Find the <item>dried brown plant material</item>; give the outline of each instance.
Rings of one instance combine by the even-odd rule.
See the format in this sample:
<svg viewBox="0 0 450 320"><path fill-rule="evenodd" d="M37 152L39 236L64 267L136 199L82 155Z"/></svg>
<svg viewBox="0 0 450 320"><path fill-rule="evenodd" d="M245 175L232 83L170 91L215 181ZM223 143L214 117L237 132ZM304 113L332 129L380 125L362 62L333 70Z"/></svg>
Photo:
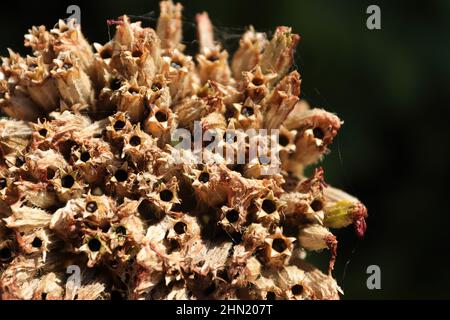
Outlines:
<svg viewBox="0 0 450 320"><path fill-rule="evenodd" d="M259 33L255 32L254 28L250 27L248 31L245 32L241 39L239 48L234 55L231 67L233 72L233 75L236 80L241 80L243 72L251 70L258 65L261 60L261 55L264 49L267 44L266 35L263 33Z"/></svg>
<svg viewBox="0 0 450 320"><path fill-rule="evenodd" d="M75 21L59 22L52 30L34 26L25 37L25 45L32 49L33 56L23 57L11 50L0 66L0 111L8 117L0 120L0 299L56 299L81 300L122 298L130 299L337 299L342 292L331 275L337 253L337 239L330 230L353 225L358 236L363 236L366 229L367 210L359 200L326 184L323 169L317 168L310 177L304 177L304 169L322 159L343 123L337 116L321 109L310 108L306 101L300 99L301 76L291 69L299 36L287 27L279 27L271 40L251 27L244 33L230 64L227 52L214 36L214 28L206 12L196 16L200 52L194 57L184 53L182 5L163 0L156 30L124 17L109 22L117 31L109 43L89 45ZM324 273L307 263L308 251L329 250L331 255L328 273ZM178 129L194 138L181 150L175 134ZM80 283L66 281L68 267L80 269ZM268 139L261 129L277 130L277 139ZM197 142L195 134L203 136Z"/></svg>

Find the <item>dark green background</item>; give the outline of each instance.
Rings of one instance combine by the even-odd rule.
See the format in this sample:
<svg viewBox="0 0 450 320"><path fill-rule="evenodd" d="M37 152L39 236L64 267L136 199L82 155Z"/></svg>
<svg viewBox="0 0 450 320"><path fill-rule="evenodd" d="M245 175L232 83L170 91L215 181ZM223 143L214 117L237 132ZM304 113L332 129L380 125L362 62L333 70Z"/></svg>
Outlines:
<svg viewBox="0 0 450 320"><path fill-rule="evenodd" d="M339 232L340 247L335 275L346 294L345 299L450 298L449 251L449 186L448 153L450 50L450 1L319 1L251 1L237 0L215 1L198 0L194 1L180 1L185 5L187 45L189 50L195 50L193 19L196 12L207 10L217 26L218 35L228 49L233 50L246 25L252 24L259 30L270 32L278 25L289 25L302 37L296 57L296 62L303 78L302 94L311 104L337 113L346 122L324 163L327 181L358 196L369 208L368 234L365 240L357 241L351 229ZM17 1L7 8L4 4L0 10L0 42L1 54L5 55L7 47L23 52L23 35L31 25L42 24L51 26L60 18L65 18L67 5L78 4L82 11L81 19L84 32L91 41L104 42L108 40L107 18L113 18L125 13L134 16L143 16L144 25L154 26L159 8L158 1L143 0L82 2L72 1ZM382 12L382 30L371 31L366 28L366 7L371 4L379 4ZM366 287L366 267L373 264L379 265L382 273L382 289L370 291Z"/></svg>

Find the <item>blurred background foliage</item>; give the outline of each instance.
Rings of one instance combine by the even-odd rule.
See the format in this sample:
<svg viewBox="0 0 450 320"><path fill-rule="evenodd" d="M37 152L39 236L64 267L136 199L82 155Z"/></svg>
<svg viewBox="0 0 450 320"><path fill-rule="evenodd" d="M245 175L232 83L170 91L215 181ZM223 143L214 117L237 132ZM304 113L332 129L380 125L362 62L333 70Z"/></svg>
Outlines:
<svg viewBox="0 0 450 320"><path fill-rule="evenodd" d="M450 298L450 275L448 271L450 249L449 236L450 215L446 202L449 198L449 160L448 156L450 55L450 1L386 1L284 0L270 1L236 0L216 1L195 0L182 2L185 7L185 35L188 48L192 53L196 46L194 22L195 12L208 11L217 28L217 36L231 52L235 49L240 35L249 24L270 34L278 24L291 26L302 37L296 56L296 63L303 77L302 95L312 106L323 107L338 114L345 123L332 148L332 152L323 163L327 182L344 189L360 198L369 208L368 232L364 241L358 241L351 228L337 232L339 241L338 262L334 274L345 293L344 299ZM0 11L0 54L5 55L8 47L23 53L29 53L23 47L23 35L30 26L44 24L50 28L61 18L67 17L66 9L69 4L80 5L82 28L89 40L104 43L110 38L106 20L127 13L135 20L142 20L145 26L154 26L159 12L158 0L144 0L113 1L109 0L86 1L64 0L60 1L21 1L3 5ZM369 31L366 27L366 9L371 3L381 6L382 30ZM368 290L366 286L366 268L371 264L380 265L382 290ZM326 251L319 256L328 257Z"/></svg>

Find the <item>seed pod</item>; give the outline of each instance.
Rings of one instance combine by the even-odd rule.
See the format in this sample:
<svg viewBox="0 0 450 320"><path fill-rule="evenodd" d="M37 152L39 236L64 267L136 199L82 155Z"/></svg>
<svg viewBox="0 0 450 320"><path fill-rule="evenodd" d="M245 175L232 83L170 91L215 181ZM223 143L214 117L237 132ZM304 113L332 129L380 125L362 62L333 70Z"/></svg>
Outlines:
<svg viewBox="0 0 450 320"><path fill-rule="evenodd" d="M155 31L150 28L142 28L140 22L136 23L131 23L127 15L120 18L115 36L113 40L113 55L109 64L128 80L135 79L140 86L151 86L151 80L155 75L161 71L162 66L161 43Z"/></svg>
<svg viewBox="0 0 450 320"><path fill-rule="evenodd" d="M115 94L117 97L117 109L128 114L131 123L135 124L142 120L144 112L144 93L145 89L144 87L140 87L136 84L126 82Z"/></svg>
<svg viewBox="0 0 450 320"><path fill-rule="evenodd" d="M282 233L281 229L277 228L275 232L265 240L264 257L265 260L268 265L278 268L284 265L287 260L292 254L293 247L293 243L296 239L292 237L285 237Z"/></svg>
<svg viewBox="0 0 450 320"><path fill-rule="evenodd" d="M107 235L100 232L93 232L89 231L84 234L84 242L82 246L78 248L78 252L85 252L88 258L87 266L91 268L100 262L107 254L111 252L107 243Z"/></svg>
<svg viewBox="0 0 450 320"><path fill-rule="evenodd" d="M18 151L23 151L28 144L30 140L32 132L30 126L26 123L22 121L11 120L7 119L0 119L0 129L3 133L0 137L0 143L2 151L2 156Z"/></svg>
<svg viewBox="0 0 450 320"><path fill-rule="evenodd" d="M169 82L168 84L171 97L174 103L178 103L195 92L200 85L200 81L195 71L195 64L190 56L186 56L176 50L170 52L170 57L164 58L164 72L165 76Z"/></svg>
<svg viewBox="0 0 450 320"><path fill-rule="evenodd" d="M357 199L343 191L330 187L324 189L326 201L326 206L324 209L325 214L324 225L330 228L342 228L354 223L355 230L358 237L363 238L367 227L365 220L368 216L366 207Z"/></svg>
<svg viewBox="0 0 450 320"><path fill-rule="evenodd" d="M200 228L195 219L186 215L179 219L171 219L170 226L166 235L166 239L171 252L178 250L185 249L191 239L196 238L200 232Z"/></svg>
<svg viewBox="0 0 450 320"><path fill-rule="evenodd" d="M14 229L18 231L25 231L33 230L40 227L47 227L50 223L51 215L42 209L24 206L19 202L11 206L12 215L4 219L7 228Z"/></svg>
<svg viewBox="0 0 450 320"><path fill-rule="evenodd" d="M17 183L17 188L19 196L30 204L30 205L45 209L49 209L57 205L59 201L57 194L54 192L53 185L49 183L44 182L38 183L34 183L26 181L21 181L23 182Z"/></svg>
<svg viewBox="0 0 450 320"><path fill-rule="evenodd" d="M198 121L202 118L208 114L213 112L222 110L223 104L220 99L213 99L209 101L205 101L205 99L194 97L196 98L189 98L185 99L182 103L176 106L174 110L177 116L179 124L179 127L192 129L194 121Z"/></svg>
<svg viewBox="0 0 450 320"><path fill-rule="evenodd" d="M322 226L318 225L312 225L301 229L298 237L300 245L307 250L311 250L315 251L330 248L331 256L329 267L329 271L330 275L333 269L337 253L337 242L336 238L329 230Z"/></svg>
<svg viewBox="0 0 450 320"><path fill-rule="evenodd" d="M180 204L180 201L178 197L178 182L176 177L172 177L168 182L162 183L158 186L157 186L152 194L158 207L162 209L164 212L168 212L172 209L175 204Z"/></svg>
<svg viewBox="0 0 450 320"><path fill-rule="evenodd" d="M231 234L236 233L240 233L244 230L245 217L245 213L242 208L232 208L224 206L220 209L219 218L219 225L226 231Z"/></svg>
<svg viewBox="0 0 450 320"><path fill-rule="evenodd" d="M43 110L34 102L32 100L26 92L26 91L23 87L17 86L12 89L8 88L6 80L0 80L0 110L4 113L13 118L19 120L34 121L43 115Z"/></svg>
<svg viewBox="0 0 450 320"><path fill-rule="evenodd" d="M64 289L61 285L61 280L55 273L51 272L41 278L34 292L32 299L35 300L62 300L64 295Z"/></svg>
<svg viewBox="0 0 450 320"><path fill-rule="evenodd" d="M62 54L55 60L55 66L51 73L56 80L56 84L62 98L69 106L80 104L84 107L86 107L93 104L94 98L94 93L90 79L80 66L77 60L69 54Z"/></svg>
<svg viewBox="0 0 450 320"><path fill-rule="evenodd" d="M105 187L108 192L120 197L131 197L132 194L137 191L136 175L126 161L121 164L113 164L107 167L108 175L106 182Z"/></svg>
<svg viewBox="0 0 450 320"><path fill-rule="evenodd" d="M263 33L256 33L252 25L242 36L240 40L240 45L238 49L235 53L232 60L232 67L233 75L236 80L240 80L244 71L248 71L253 69L260 62L261 58L261 54L263 50L267 44L266 35Z"/></svg>
<svg viewBox="0 0 450 320"><path fill-rule="evenodd" d="M67 170L61 168L57 170L53 179L52 183L55 191L60 201L65 202L72 198L80 197L82 195L84 186L84 182L81 180L77 171L73 171L71 167L68 167Z"/></svg>
<svg viewBox="0 0 450 320"><path fill-rule="evenodd" d="M245 91L245 95L250 98L256 103L260 103L269 93L268 85L275 75L269 74L264 75L262 71L260 66L258 65L252 71L243 72L242 79L242 83L240 84L241 90Z"/></svg>
<svg viewBox="0 0 450 320"><path fill-rule="evenodd" d="M261 111L261 106L255 104L249 97L244 104L240 105L235 105L239 112L238 120L240 127L245 130L251 128L261 128L262 124L263 118Z"/></svg>
<svg viewBox="0 0 450 320"><path fill-rule="evenodd" d="M128 133L132 131L132 125L128 119L125 113L121 112L117 112L114 116L108 118L109 120L109 124L106 128L106 133L108 140L115 143L120 147L123 140L122 135Z"/></svg>
<svg viewBox="0 0 450 320"><path fill-rule="evenodd" d="M81 31L80 25L76 23L75 19L70 19L66 24L63 20L59 20L58 25L53 29L50 32L54 39L50 43L50 50L54 51L56 58L61 52L70 51L74 56L75 60L79 61L80 68L91 78L95 78L95 75L93 67L94 54L91 46L84 37Z"/></svg>
<svg viewBox="0 0 450 320"><path fill-rule="evenodd" d="M112 164L114 156L110 148L109 144L105 143L102 139L92 138L90 139L85 139L81 142L85 143L79 148L74 150L72 154L74 161L73 167L88 184L98 184L103 181L107 170L107 167Z"/></svg>
<svg viewBox="0 0 450 320"><path fill-rule="evenodd" d="M182 51L184 47L181 43L182 37L182 12L183 6L179 3L175 4L170 0L168 1L160 1L160 15L158 19L157 28L157 32L158 36L161 40L161 47L170 51L176 49Z"/></svg>
<svg viewBox="0 0 450 320"><path fill-rule="evenodd" d="M284 124L288 128L297 129L298 133L296 141L296 150L295 159L304 165L308 165L317 162L327 151L327 147L333 140L341 125L339 118L323 110L313 109L313 110L304 112L304 113L292 115L292 118L287 119Z"/></svg>
<svg viewBox="0 0 450 320"><path fill-rule="evenodd" d="M37 58L27 58L28 70L23 73L23 81L28 92L32 100L42 108L47 113L57 109L59 102L59 92L56 85L55 80L50 77L50 71L47 65L44 64L42 56Z"/></svg>
<svg viewBox="0 0 450 320"><path fill-rule="evenodd" d="M261 223L265 226L270 226L277 225L280 221L281 216L280 212L284 205L285 204L275 197L273 191L270 191L266 196L257 200L256 203L258 210L256 214L257 221Z"/></svg>
<svg viewBox="0 0 450 320"><path fill-rule="evenodd" d="M272 81L274 82L284 77L292 65L294 57L294 51L300 39L299 35L292 33L292 29L288 27L280 26L276 30L274 35L269 44L266 46L262 56L260 65L264 73L276 73L277 77Z"/></svg>
<svg viewBox="0 0 450 320"><path fill-rule="evenodd" d="M206 166L201 170L194 170L195 179L192 183L192 187L194 190L196 199L202 204L206 206L213 207L227 200L227 193L225 188L221 184L221 171L219 167L212 165L214 166Z"/></svg>
<svg viewBox="0 0 450 320"><path fill-rule="evenodd" d="M264 127L268 129L278 129L292 111L299 100L300 90L300 76L298 72L294 71L284 78L277 86L272 93L263 104L263 108L265 112L264 117Z"/></svg>
<svg viewBox="0 0 450 320"><path fill-rule="evenodd" d="M269 235L269 231L261 224L251 223L246 229L243 235L243 241L247 248L252 248L249 250L253 250L253 249L261 246L265 244L265 240Z"/></svg>
<svg viewBox="0 0 450 320"><path fill-rule="evenodd" d="M85 199L76 199L77 203L82 209L82 216L83 220L91 226L94 226L102 229L109 226L110 222L114 218L115 212L114 204L110 198L106 196L94 196L89 194Z"/></svg>
<svg viewBox="0 0 450 320"><path fill-rule="evenodd" d="M201 14L197 14L196 18L197 26L197 33L199 37L200 53L196 58L199 64L198 69L199 76L202 84L205 84L208 80L212 80L222 84L227 84L231 82L231 71L228 64L228 53L225 51L220 51L220 46L215 44L213 30L213 26L209 18L208 14L205 12Z"/></svg>
<svg viewBox="0 0 450 320"><path fill-rule="evenodd" d="M155 105L151 105L150 115L145 119L144 124L144 131L148 133L155 138L159 138L162 142L166 142L170 135L170 130L175 126L176 122L176 115L172 111L172 110L166 107L159 107Z"/></svg>

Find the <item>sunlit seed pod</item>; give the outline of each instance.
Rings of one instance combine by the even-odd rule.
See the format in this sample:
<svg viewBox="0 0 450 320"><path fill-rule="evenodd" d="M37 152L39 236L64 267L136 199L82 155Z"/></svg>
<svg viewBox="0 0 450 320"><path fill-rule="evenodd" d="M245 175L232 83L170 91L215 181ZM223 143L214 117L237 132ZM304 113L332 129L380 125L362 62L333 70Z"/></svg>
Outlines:
<svg viewBox="0 0 450 320"><path fill-rule="evenodd" d="M194 170L194 179L192 183L192 187L194 190L196 199L202 204L206 206L213 207L225 201L227 197L227 193L225 188L221 184L221 180L220 169L216 166L206 166L201 170Z"/></svg>
<svg viewBox="0 0 450 320"><path fill-rule="evenodd" d="M268 83L276 76L273 74L263 74L260 66L258 64L254 69L244 72L243 73L241 83L239 84L240 88L244 91L246 96L256 103L260 103L269 93Z"/></svg>
<svg viewBox="0 0 450 320"><path fill-rule="evenodd" d="M111 220L113 220L115 216L115 207L114 203L111 198L104 195L102 196L95 196L88 194L85 199L76 199L76 204L82 208L82 217L87 224L88 222L91 226L95 226L102 229L105 227L109 226Z"/></svg>
<svg viewBox="0 0 450 320"><path fill-rule="evenodd" d="M231 208L224 205L220 210L219 216L219 220L218 224L226 231L230 233L241 233L244 229L245 217L245 213L240 210L242 208Z"/></svg>
<svg viewBox="0 0 450 320"><path fill-rule="evenodd" d="M19 120L31 121L35 121L39 118L43 116L44 112L29 96L24 88L19 86L16 87L12 90L8 88L7 80L0 80L0 110L7 115L12 118Z"/></svg>
<svg viewBox="0 0 450 320"><path fill-rule="evenodd" d="M145 234L145 225L144 221L138 218L134 213L121 219L119 223L116 228L110 230L115 233L117 237L125 237L132 240L137 243L141 243Z"/></svg>
<svg viewBox="0 0 450 320"><path fill-rule="evenodd" d="M59 58L55 60L55 65L54 70L51 71L52 75L56 81L56 85L60 93L61 97L69 106L79 104L84 107L86 107L93 104L94 98L94 92L90 78L81 68L76 60L69 54L62 54Z"/></svg>
<svg viewBox="0 0 450 320"><path fill-rule="evenodd" d="M119 197L130 197L133 193L137 191L136 175L126 161L120 164L114 164L107 167L108 177L107 175L106 180L105 188L111 193Z"/></svg>
<svg viewBox="0 0 450 320"><path fill-rule="evenodd" d="M26 122L22 121L18 121L10 119L0 119L0 129L3 133L0 137L0 142L3 152L2 150L4 156L12 152L19 151L23 151L27 147L30 140L32 134L32 130Z"/></svg>
<svg viewBox="0 0 450 320"><path fill-rule="evenodd" d="M104 45L97 43L93 43L93 46L96 52L94 56L92 68L93 74L92 80L97 92L98 91L107 86L108 82L112 80L113 76L112 75L114 71L109 66L110 61L113 54L112 44L113 43L109 42Z"/></svg>
<svg viewBox="0 0 450 320"><path fill-rule="evenodd" d="M220 112L224 107L222 101L219 99L213 99L207 102L205 99L193 96L185 99L179 104L174 107L174 111L177 116L179 127L192 129L195 121L198 121L205 116L212 112L218 111Z"/></svg>
<svg viewBox="0 0 450 320"><path fill-rule="evenodd" d="M30 205L45 209L49 209L55 206L59 203L59 199L51 183L42 182L40 183L34 183L27 181L23 181L16 183L19 196Z"/></svg>
<svg viewBox="0 0 450 320"><path fill-rule="evenodd" d="M72 198L80 197L82 195L84 186L84 181L80 180L79 175L77 171L73 171L71 167L69 167L65 170L60 168L56 171L55 176L52 180L52 184L57 195L59 200L63 202L67 201Z"/></svg>
<svg viewBox="0 0 450 320"><path fill-rule="evenodd" d="M178 197L178 181L175 176L165 183L161 183L160 185L156 187L153 193L158 205L164 212L168 212L172 209L175 204L180 204L180 200Z"/></svg>
<svg viewBox="0 0 450 320"><path fill-rule="evenodd" d="M264 127L268 129L278 129L292 111L299 100L300 90L300 75L295 71L294 71L281 81L274 90L271 96L266 99L263 103L264 117Z"/></svg>
<svg viewBox="0 0 450 320"><path fill-rule="evenodd" d="M100 262L103 257L110 252L109 246L106 242L107 236L104 234L98 233L86 234L84 236L84 244L76 250L80 252L84 252L88 258L87 267L93 267Z"/></svg>
<svg viewBox="0 0 450 320"><path fill-rule="evenodd" d="M279 152L281 161L288 160L291 155L295 152L295 148L296 148L294 143L297 132L296 130L288 130L283 126L282 125L279 129L279 135L278 140L280 148Z"/></svg>
<svg viewBox="0 0 450 320"><path fill-rule="evenodd" d="M338 131L341 125L339 118L332 114L320 109L313 109L313 110L298 114L294 117L284 124L288 128L297 128L298 132L297 138L295 142L296 146L296 150L295 159L305 165L311 164L317 162L328 151L327 146L332 142Z"/></svg>
<svg viewBox="0 0 450 320"><path fill-rule="evenodd" d="M128 119L126 113L121 112L117 112L114 116L109 117L109 124L106 128L106 131L107 139L114 142L117 142L123 140L122 135L128 132L132 132L132 125Z"/></svg>
<svg viewBox="0 0 450 320"><path fill-rule="evenodd" d="M106 168L113 162L114 156L109 144L100 139L93 138L88 140L83 140L83 145L79 148L74 150L72 154L74 161L73 167L76 169L79 174L87 183L97 185L103 181L106 173Z"/></svg>
<svg viewBox="0 0 450 320"><path fill-rule="evenodd" d="M176 49L183 51L184 47L181 43L182 39L182 14L183 6L179 3L174 4L172 1L161 1L160 4L160 15L158 19L156 31L158 36L161 40L161 47L169 52Z"/></svg>
<svg viewBox="0 0 450 320"><path fill-rule="evenodd" d="M39 276L36 276L36 270L43 265L41 258L31 257L32 258L22 257L18 259L14 259L2 273L0 276L0 291L2 300L24 299L29 300L33 298L34 291L39 281Z"/></svg>
<svg viewBox="0 0 450 320"><path fill-rule="evenodd" d="M143 131L138 123L134 130L129 132L123 135L124 145L121 157L128 160L128 162L133 164L137 168L141 170L145 169L152 152L157 148L155 139Z"/></svg>
<svg viewBox="0 0 450 320"><path fill-rule="evenodd" d="M261 107L253 102L249 97L240 108L239 112L238 121L241 128L245 130L247 129L254 128L254 129L262 127L263 116L261 112Z"/></svg>
<svg viewBox="0 0 450 320"><path fill-rule="evenodd" d="M56 109L59 104L59 91L57 88L55 80L50 77L50 71L48 65L45 65L42 57L33 58L27 57L27 63L28 69L24 72L23 77L27 91L33 101L37 103L45 112L50 112Z"/></svg>
<svg viewBox="0 0 450 320"><path fill-rule="evenodd" d="M82 211L86 208L81 207L76 200L69 200L64 207L59 209L51 216L51 220L49 224L50 229L63 239L68 240L66 241L77 239L81 230L79 220L82 215Z"/></svg>
<svg viewBox="0 0 450 320"><path fill-rule="evenodd" d="M54 273L55 272L50 272L40 278L32 298L34 300L62 300L64 296L64 289L61 283L61 276Z"/></svg>
<svg viewBox="0 0 450 320"><path fill-rule="evenodd" d="M37 228L44 228L48 226L52 217L49 213L42 209L37 208L24 205L19 202L11 206L12 214L8 217L4 219L6 228L13 229L18 232L24 231L24 232L36 229Z"/></svg>
<svg viewBox="0 0 450 320"><path fill-rule="evenodd" d="M60 52L66 51L70 51L79 63L82 70L92 78L95 78L94 70L93 68L94 54L91 46L82 34L80 25L76 21L74 18L66 22L60 19L58 23L50 32L54 39L54 40L50 42L50 50L53 50L57 57Z"/></svg>
<svg viewBox="0 0 450 320"><path fill-rule="evenodd" d="M326 228L320 225L311 225L300 229L298 237L299 243L302 247L308 250L316 251L324 249L329 249L331 254L329 269L329 274L333 270L336 257L337 253L337 241L335 236Z"/></svg>
<svg viewBox="0 0 450 320"><path fill-rule="evenodd" d="M214 42L213 26L209 18L208 14L205 12L201 14L197 14L196 18L197 28L197 33L199 37L200 50L200 54L196 57L199 65L198 69L199 77L203 85L207 80L212 80L226 85L232 81L231 72L228 62L228 53L225 51L221 51L219 46Z"/></svg>
<svg viewBox="0 0 450 320"><path fill-rule="evenodd" d="M154 30L150 28L142 28L140 22L134 23L130 23L128 16L122 16L119 23L117 24L117 28L113 42L113 54L110 65L116 69L128 79L136 77L139 85L150 85L148 81L161 71L162 64L161 51L161 42Z"/></svg>
<svg viewBox="0 0 450 320"><path fill-rule="evenodd" d="M145 88L137 85L137 83L125 82L124 86L114 93L116 95L117 103L117 110L128 114L131 123L135 124L141 121L144 111L144 96Z"/></svg>
<svg viewBox="0 0 450 320"><path fill-rule="evenodd" d="M277 77L272 80L272 84L286 75L293 62L293 53L300 39L299 35L292 33L292 28L281 26L276 29L274 36L266 47L261 58L261 63L260 63L263 73L276 73Z"/></svg>
<svg viewBox="0 0 450 320"><path fill-rule="evenodd" d="M300 97L301 89L301 76L298 71L292 71L281 79L262 103L263 107L267 111L274 108L280 105L286 97ZM296 102L294 107L298 107Z"/></svg>
<svg viewBox="0 0 450 320"><path fill-rule="evenodd" d="M328 274L325 274L317 268L303 260L297 260L292 261L292 265L284 267L279 273L280 285L288 295L295 299L318 299L335 300L339 299L339 294L343 294L342 290L338 285L335 279ZM293 294L300 291L298 287L294 287L300 284L303 288L302 293L296 296ZM294 293L291 290L294 289Z"/></svg>
<svg viewBox="0 0 450 320"><path fill-rule="evenodd" d="M323 211L319 207L319 200L314 200L313 196L307 193L293 192L283 194L280 198L286 205L283 211L284 216L287 221L292 224L296 225L308 222L313 223L317 223L321 224L323 220Z"/></svg>
<svg viewBox="0 0 450 320"><path fill-rule="evenodd" d="M196 88L200 86L200 81L195 71L195 64L190 56L187 56L176 50L170 52L170 56L164 59L165 66L164 69L165 76L169 81L168 85L170 90L170 94L173 102L178 103L183 99L191 95L195 92Z"/></svg>
<svg viewBox="0 0 450 320"><path fill-rule="evenodd" d="M143 130L155 138L166 138L162 140L167 140L167 138L170 134L170 130L175 125L176 121L175 115L171 109L164 107L159 107L155 105L152 105L152 108L148 117L144 120Z"/></svg>
<svg viewBox="0 0 450 320"><path fill-rule="evenodd" d="M186 215L179 219L173 219L171 226L168 231L166 238L169 242L169 246L171 247L171 251L176 250L180 250L187 245L190 240L198 236L200 232L200 228L195 218Z"/></svg>
<svg viewBox="0 0 450 320"><path fill-rule="evenodd" d="M40 150L36 150L32 153L27 155L26 159L26 163L28 170L32 176L40 181L45 181L53 179L56 171L59 169L68 169L68 163L61 154L52 149L44 151Z"/></svg>
<svg viewBox="0 0 450 320"><path fill-rule="evenodd" d="M256 223L251 223L245 230L243 234L243 241L246 247L247 248L251 250L255 249L255 248L263 246L265 242L265 240L269 235L269 231L262 224Z"/></svg>
<svg viewBox="0 0 450 320"><path fill-rule="evenodd" d="M19 245L22 251L28 254L38 253L42 255L43 260L45 263L47 253L50 251L51 240L48 231L42 228L36 228L38 229L31 230L27 232L22 232L18 233L16 238Z"/></svg>
<svg viewBox="0 0 450 320"><path fill-rule="evenodd" d="M283 294L283 293L282 289L278 287L276 283L272 277L268 277L268 275L263 275L253 282L255 285L257 289L259 295L259 299L270 300L282 300Z"/></svg>
<svg viewBox="0 0 450 320"><path fill-rule="evenodd" d="M282 208L286 205L280 200L274 196L274 194L271 190L265 197L257 199L256 203L258 210L256 214L256 218L257 222L261 223L265 226L269 226L278 225L280 221L281 217Z"/></svg>
<svg viewBox="0 0 450 320"><path fill-rule="evenodd" d="M243 72L252 70L261 60L261 55L263 50L267 44L266 34L262 33L255 32L254 27L250 27L241 37L238 50L234 53L231 65L231 68L233 72L233 75L236 80L240 80L242 76Z"/></svg>
<svg viewBox="0 0 450 320"><path fill-rule="evenodd" d="M285 266L280 272L280 286L283 288L285 297L290 300L304 300L313 294L313 290L309 287L305 281L305 279L307 276L305 271L296 266L292 265L290 266Z"/></svg>
<svg viewBox="0 0 450 320"><path fill-rule="evenodd" d="M281 229L278 228L276 231L265 240L264 256L266 264L277 268L283 266L292 254L293 248L293 242L296 241L296 238L284 236Z"/></svg>
<svg viewBox="0 0 450 320"><path fill-rule="evenodd" d="M367 227L365 220L368 216L366 207L356 198L338 189L330 187L326 187L324 191L326 202L323 209L325 214L324 221L324 226L331 228L342 228L352 224L354 225L357 236L363 238Z"/></svg>

